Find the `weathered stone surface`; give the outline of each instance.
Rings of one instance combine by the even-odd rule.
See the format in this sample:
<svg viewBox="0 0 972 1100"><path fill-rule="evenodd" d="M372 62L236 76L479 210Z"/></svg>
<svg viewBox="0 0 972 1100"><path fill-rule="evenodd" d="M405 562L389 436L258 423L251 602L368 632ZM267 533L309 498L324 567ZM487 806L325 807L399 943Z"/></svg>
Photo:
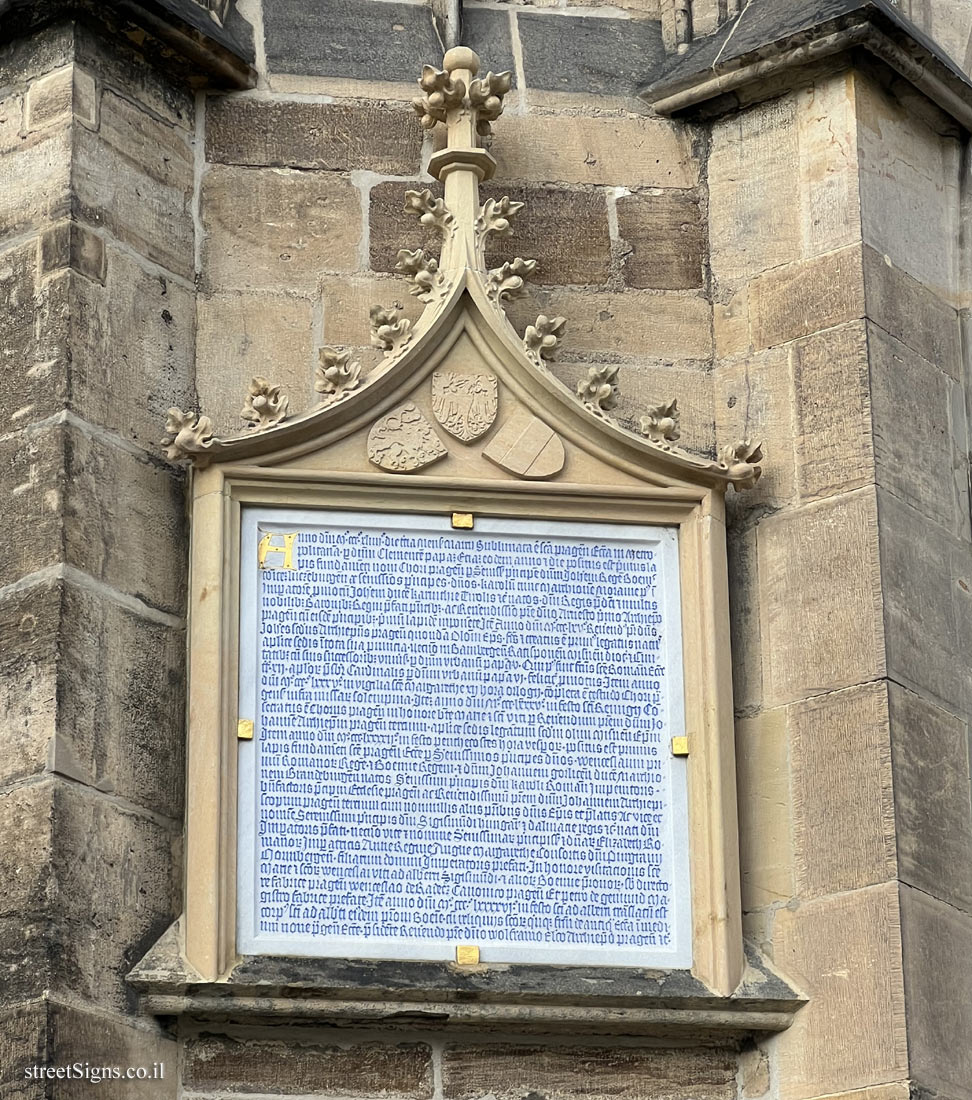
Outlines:
<svg viewBox="0 0 972 1100"><path fill-rule="evenodd" d="M665 57L660 24L650 20L574 17L536 12L521 12L517 19L527 88L615 96L631 96L638 87L649 80Z"/></svg>
<svg viewBox="0 0 972 1100"><path fill-rule="evenodd" d="M802 253L802 237L799 217L799 174L793 170L799 156L796 123L796 102L792 94L718 121L712 129L712 144L708 163L710 248L713 277L720 283L733 283L768 269L797 260Z"/></svg>
<svg viewBox="0 0 972 1100"><path fill-rule="evenodd" d="M972 1046L966 1040L972 1029L972 959L968 946L972 938L972 917L907 886L900 887L901 923L905 983L908 991L907 1020L912 1085L959 1100L969 1100L972 1095Z"/></svg>
<svg viewBox="0 0 972 1100"><path fill-rule="evenodd" d="M931 696L960 714L972 706L972 669L965 660L956 660L955 654L972 651L972 564L967 543L952 536L888 492L881 491L878 500L888 675L900 684Z"/></svg>
<svg viewBox="0 0 972 1100"><path fill-rule="evenodd" d="M103 227L144 256L172 272L191 279L194 273L193 257L194 233L190 206L193 188L193 161L187 133L182 127L164 123L115 93L105 90L101 100L100 126L96 134L83 126L73 130L75 211L80 218L98 227Z"/></svg>
<svg viewBox="0 0 972 1100"><path fill-rule="evenodd" d="M63 126L25 140L17 149L6 152L0 159L0 236L13 236L43 227L52 221L67 217L71 209L71 132L69 127Z"/></svg>
<svg viewBox="0 0 972 1100"><path fill-rule="evenodd" d="M812 498L831 495L871 483L874 479L874 444L872 436L870 377L867 333L863 322L858 321L799 340L792 347L796 433L797 484L801 496Z"/></svg>
<svg viewBox="0 0 972 1100"><path fill-rule="evenodd" d="M670 120L618 113L607 113L593 116L556 114L532 110L527 115L504 114L490 149L497 162L496 179L501 183L511 179L565 184L692 188L698 183L700 163L692 148L692 133L684 126Z"/></svg>
<svg viewBox="0 0 972 1100"><path fill-rule="evenodd" d="M834 692L788 708L793 779L795 869L798 894L804 898L844 891L887 881L896 875L894 810L887 691L883 684L868 684L861 687Z"/></svg>
<svg viewBox="0 0 972 1100"><path fill-rule="evenodd" d="M332 173L217 166L210 167L203 180L202 217L207 234L203 252L204 285L213 292L231 289L276 288L295 291L315 289L320 272L349 271L359 268L359 246L362 230L361 200L358 190L345 178Z"/></svg>
<svg viewBox="0 0 972 1100"><path fill-rule="evenodd" d="M967 722L894 683L890 685L890 715L899 877L908 884L966 911L972 911L972 803L969 796L969 732Z"/></svg>
<svg viewBox="0 0 972 1100"><path fill-rule="evenodd" d="M793 845L790 797L789 743L785 708L776 708L749 719L741 719L736 722L736 757L739 817L740 856L743 908L752 910L789 901L794 892Z"/></svg>
<svg viewBox="0 0 972 1100"><path fill-rule="evenodd" d="M520 187L490 184L482 188L482 201L507 195L513 200L527 204L515 218L511 237L491 241L486 263L496 266L517 256L538 260L537 267L530 279L532 284L604 284L610 273L611 251L606 202L603 193L595 189L573 190L538 186ZM439 242L436 236L402 213L405 191L420 185L391 182L376 185L370 192L370 244L371 266L376 271L394 271L397 254L401 248L423 247L437 254Z"/></svg>
<svg viewBox="0 0 972 1100"><path fill-rule="evenodd" d="M421 138L415 115L401 105L378 102L344 103L315 103L219 96L207 99L206 126L207 160L224 164L347 171L364 169L390 175L415 175L420 168Z"/></svg>
<svg viewBox="0 0 972 1100"><path fill-rule="evenodd" d="M314 0L267 0L264 5L267 62L271 72L346 77L355 79L414 82L423 63L440 64L443 49L435 34L428 9L411 4L383 3L380 7L365 0L347 0L339 6L325 8ZM465 13L463 42L480 53L485 67L498 71L514 68L506 12L469 10Z"/></svg>
<svg viewBox="0 0 972 1100"><path fill-rule="evenodd" d="M756 528L751 524L736 523L727 527L728 572L730 607L730 637L732 650L733 698L737 714L755 710L761 705L763 692L763 656L761 648L760 609L758 578Z"/></svg>
<svg viewBox="0 0 972 1100"><path fill-rule="evenodd" d="M750 287L751 334L754 347L758 349L781 343L864 316L864 283L859 245L817 258L783 266L755 279Z"/></svg>
<svg viewBox="0 0 972 1100"><path fill-rule="evenodd" d="M379 1097L397 1100L430 1100L433 1094L433 1079L430 1048L422 1043L381 1044L376 1042L336 1046L304 1042L300 1046L269 1040L240 1040L211 1034L186 1041L183 1083L191 1089L217 1088L231 1093L268 1092L288 1094L322 1094L366 1100Z"/></svg>
<svg viewBox="0 0 972 1100"><path fill-rule="evenodd" d="M867 328L874 410L874 443L878 483L944 527L967 539L969 532L968 435L964 395L961 386L948 375L873 324Z"/></svg>
<svg viewBox="0 0 972 1100"><path fill-rule="evenodd" d="M180 1093L177 1041L144 1026L132 1026L121 1019L88 1012L67 1005L53 1004L50 1008L50 1065L63 1066L87 1063L91 1067L118 1067L123 1075L129 1070L143 1070L152 1079L103 1078L99 1080L78 1078L51 1081L51 1100L91 1100L92 1095L102 1100L174 1100Z"/></svg>
<svg viewBox="0 0 972 1100"><path fill-rule="evenodd" d="M4 976L5 1003L10 1005L40 997L51 982L48 929L50 916L49 908L54 889L51 864L52 840L52 785L48 782L38 782L26 786L10 788L0 795L0 834L5 838L0 850L0 881L5 885L0 894L0 971Z"/></svg>
<svg viewBox="0 0 972 1100"><path fill-rule="evenodd" d="M46 1100L46 1085L39 1079L26 1077L24 1070L49 1063L48 1031L47 1027L48 1005L41 1003L34 1003L0 1013L0 1093L8 1100Z"/></svg>
<svg viewBox="0 0 972 1100"><path fill-rule="evenodd" d="M959 320L957 312L941 298L866 245L863 250L863 263L867 316L877 325L958 381L962 378L963 366Z"/></svg>
<svg viewBox="0 0 972 1100"><path fill-rule="evenodd" d="M263 376L282 386L290 398L292 413L301 413L321 399L313 390L314 370L317 364L315 348L319 341L315 328L313 301L307 298L281 294L229 293L199 298L197 305L198 340L196 385L201 410L212 418L220 434L234 434L243 430L240 413L250 380L255 376Z"/></svg>
<svg viewBox="0 0 972 1100"><path fill-rule="evenodd" d="M793 701L876 678L884 673L881 606L881 582L878 558L877 511L873 492L861 491L769 517L761 522L758 535L764 687L769 705Z"/></svg>
<svg viewBox="0 0 972 1100"><path fill-rule="evenodd" d="M132 965L167 928L181 908L181 868L176 856L178 831L164 827L154 819L129 811L86 788L57 782L54 799L52 874L56 887L48 912L51 939L57 948L50 989L56 995L66 995L120 1011L129 1011L132 998L124 979Z"/></svg>
<svg viewBox="0 0 972 1100"><path fill-rule="evenodd" d="M627 291L618 293L562 289L534 289L527 283L528 295L508 305L507 313L519 333L540 314L567 317L567 328L562 341L563 357L591 358L621 355L640 360L664 360L673 364L706 360L711 354L711 313L707 300L701 295L682 292Z"/></svg>
<svg viewBox="0 0 972 1100"><path fill-rule="evenodd" d="M957 137L945 137L933 131L906 103L894 98L872 80L862 76L856 79L857 116L860 139L860 191L863 240L875 250L943 299L955 302L959 287L961 145Z"/></svg>
<svg viewBox="0 0 972 1100"><path fill-rule="evenodd" d="M320 284L323 313L323 335L325 344L352 346L366 348L370 343L371 333L369 311L372 305L393 306L414 323L422 315L424 304L408 293L408 284L402 275L393 277L375 276L356 277L352 279L325 277Z"/></svg>
<svg viewBox="0 0 972 1100"><path fill-rule="evenodd" d="M702 287L705 256L705 242L700 217L698 196L694 193L668 190L655 193L645 192L620 197L617 201L618 232L626 250L622 263L622 270L625 282L632 287L664 289L690 289Z"/></svg>
<svg viewBox="0 0 972 1100"><path fill-rule="evenodd" d="M780 1058L780 1100L801 1100L827 1093L839 1093L906 1077L908 1069L908 1047L901 962L901 937L896 884L889 884L804 903L795 909L781 909L776 916L774 935L774 962L810 995L809 1003L796 1014L792 1026L775 1041Z"/></svg>
<svg viewBox="0 0 972 1100"><path fill-rule="evenodd" d="M103 426L158 456L158 443L167 408L194 406L195 295L178 281L146 271L123 252L109 246L106 258L106 281L103 287L88 279L72 276L70 303L72 333L69 375L71 382L71 408L85 419Z"/></svg>
<svg viewBox="0 0 972 1100"><path fill-rule="evenodd" d="M42 773L47 763L50 743L55 731L56 711L56 669L57 639L61 621L60 586L48 583L9 593L0 600L0 781L7 782Z"/></svg>
<svg viewBox="0 0 972 1100"><path fill-rule="evenodd" d="M472 1046L450 1045L442 1052L444 1100L481 1100L489 1095L498 1100L519 1100L526 1096L555 1097L559 1100L726 1100L735 1097L735 1054L721 1049L685 1049L603 1048L593 1047Z"/></svg>
<svg viewBox="0 0 972 1100"><path fill-rule="evenodd" d="M794 449L793 368L788 348L774 348L755 353L746 359L721 363L713 373L714 404L717 440L722 446L744 438L763 442L766 454L773 457L765 463L763 474L753 489L737 499L735 494L729 498L728 506L734 514L744 513L762 504L780 505L793 499L795 494Z"/></svg>

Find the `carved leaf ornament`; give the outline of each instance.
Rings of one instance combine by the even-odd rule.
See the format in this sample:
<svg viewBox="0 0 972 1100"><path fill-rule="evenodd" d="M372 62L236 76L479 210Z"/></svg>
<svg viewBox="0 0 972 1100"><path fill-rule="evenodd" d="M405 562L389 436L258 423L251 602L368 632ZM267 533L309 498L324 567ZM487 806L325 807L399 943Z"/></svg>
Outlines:
<svg viewBox="0 0 972 1100"><path fill-rule="evenodd" d="M381 354L380 362L366 375L352 348L321 346L313 383L321 402L306 415L291 420L287 395L270 379L255 376L250 383L240 415L247 428L242 435L216 439L209 417L171 407L161 443L169 460L193 459L202 463L268 451L316 425L323 434L333 416L352 407L366 413L370 384L382 379L384 398L367 437L367 459L380 470L400 475L418 471L482 439L482 456L511 476L528 479L558 476L568 457L559 434L542 419L543 409L505 408L497 377L480 364L466 369L441 368L424 374L419 389L395 394L390 371L402 371L401 378L429 356L441 320L461 303L506 351L505 369L542 379L543 391L560 402L563 414L589 416L591 431L612 433L644 461L661 463L676 475L706 479L707 483L749 489L761 475L759 444L745 440L722 447L717 463L678 449L679 413L675 399L649 407L640 418L641 436L626 431L609 416L620 405L619 366L611 362L591 365L573 393L547 370L565 337L566 318L542 313L518 338L505 314L504 303L527 294L526 282L537 266L534 260L517 257L488 270L485 261L487 239L512 234L512 221L525 205L506 196L479 202L478 183L494 174L496 163L481 141L500 117L513 80L510 72L479 74L479 58L465 46L447 52L441 70L426 64L419 79L420 93L411 103L423 130L446 126L447 144L431 156L427 172L445 184L442 197L427 187L410 188L404 194L404 209L441 240L439 257L420 248L399 250L395 270L406 279L408 292L426 306L420 319L412 325L397 305L370 308L370 342Z"/></svg>

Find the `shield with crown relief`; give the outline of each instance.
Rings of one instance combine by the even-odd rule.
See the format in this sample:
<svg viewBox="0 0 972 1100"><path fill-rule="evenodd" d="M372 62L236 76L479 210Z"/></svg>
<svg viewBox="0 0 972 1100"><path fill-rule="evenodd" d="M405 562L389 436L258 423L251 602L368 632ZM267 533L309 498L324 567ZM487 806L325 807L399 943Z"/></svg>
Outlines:
<svg viewBox="0 0 972 1100"><path fill-rule="evenodd" d="M464 374L449 370L433 372L431 389L432 407L435 418L444 429L462 442L469 442L480 437L492 426L497 414L497 379L491 374Z"/></svg>

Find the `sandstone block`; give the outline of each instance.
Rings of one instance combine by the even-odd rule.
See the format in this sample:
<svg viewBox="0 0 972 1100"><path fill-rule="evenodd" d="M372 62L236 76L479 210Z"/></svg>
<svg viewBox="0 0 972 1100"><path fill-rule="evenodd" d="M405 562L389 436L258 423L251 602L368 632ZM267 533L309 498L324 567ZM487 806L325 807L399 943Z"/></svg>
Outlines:
<svg viewBox="0 0 972 1100"><path fill-rule="evenodd" d="M104 285L107 271L107 260L104 240L85 226L75 222L61 222L43 236L41 240L41 271L43 275L58 274L63 268L72 268L87 278Z"/></svg>
<svg viewBox="0 0 972 1100"><path fill-rule="evenodd" d="M190 1040L186 1043L183 1084L194 1090L215 1089L232 1094L256 1091L304 1095L313 1093L367 1100L430 1100L433 1094L433 1080L430 1048L421 1042L389 1045L377 1043L351 1043L339 1046L305 1042L298 1046L278 1041L262 1040L242 1040L212 1035Z"/></svg>
<svg viewBox="0 0 972 1100"><path fill-rule="evenodd" d="M736 723L736 756L739 815L739 833L743 907L748 910L788 901L793 895L793 853L788 740L785 708L778 708L749 719L739 719Z"/></svg>
<svg viewBox="0 0 972 1100"><path fill-rule="evenodd" d="M420 167L421 138L414 115L399 104L375 103L325 103L257 100L226 95L207 99L206 130L206 152L208 161L224 164L266 167L321 169L337 171L367 170L390 175L416 175Z"/></svg>
<svg viewBox="0 0 972 1100"><path fill-rule="evenodd" d="M751 333L755 349L769 347L865 316L864 283L859 245L782 267L755 278L750 287Z"/></svg>
<svg viewBox="0 0 972 1100"><path fill-rule="evenodd" d="M19 147L23 142L22 132L23 128L23 115L24 107L23 96L19 94L11 94L0 99L0 153L6 153Z"/></svg>
<svg viewBox="0 0 972 1100"><path fill-rule="evenodd" d="M51 72L31 83L24 100L25 111L23 115L27 132L40 129L56 121L66 122L72 111L73 99L73 65L69 65Z"/></svg>
<svg viewBox="0 0 972 1100"><path fill-rule="evenodd" d="M48 1007L43 1003L35 1003L0 1012L0 1093L9 1100L46 1100L46 1084L38 1079L25 1079L25 1068L49 1064L49 1053L47 1027Z"/></svg>
<svg viewBox="0 0 972 1100"><path fill-rule="evenodd" d="M6 41L0 49L0 64L4 73L5 84L12 86L26 83L72 62L75 53L74 28L70 22L65 21L44 28L30 36L15 36Z"/></svg>
<svg viewBox="0 0 972 1100"><path fill-rule="evenodd" d="M54 996L77 998L121 1012L127 1012L131 994L124 981L131 967L170 924L181 908L180 862L176 859L179 830L166 828L151 818L129 811L87 789L58 782L54 798L54 850L52 856L52 873L56 888L47 912L51 939L58 949L51 985Z"/></svg>
<svg viewBox="0 0 972 1100"><path fill-rule="evenodd" d="M575 17L565 24L563 15L536 11L519 13L517 20L527 87L555 91L615 96L634 95L640 85L650 81L653 74L666 60L660 24L652 20Z"/></svg>
<svg viewBox="0 0 972 1100"><path fill-rule="evenodd" d="M185 409L195 406L193 381L195 336L195 295L178 282L146 271L124 253L109 246L106 258L106 286L73 275L71 285L72 350L70 367L72 407L81 417L110 429L157 458L166 411L173 404Z"/></svg>
<svg viewBox="0 0 972 1100"><path fill-rule="evenodd" d="M587 358L623 356L639 360L662 360L673 365L705 361L711 354L711 314L709 304L703 296L686 292L656 292L631 290L622 292L532 288L528 285L528 296L509 304L507 313L519 334L541 314L564 316L567 320L566 334L562 342L564 359L573 356Z"/></svg>
<svg viewBox="0 0 972 1100"><path fill-rule="evenodd" d="M710 247L712 274L719 284L733 283L763 271L798 260L802 253L799 177L793 167L799 160L796 98L791 94L721 120L714 125L708 166Z"/></svg>
<svg viewBox="0 0 972 1100"><path fill-rule="evenodd" d="M101 100L100 126L97 134L83 127L74 129L74 163L75 211L81 219L111 232L114 236L160 266L189 280L194 277L194 231L190 207L193 188L193 161L187 133L181 127L163 123L120 96L106 89Z"/></svg>
<svg viewBox="0 0 972 1100"><path fill-rule="evenodd" d="M243 429L240 414L251 377L262 376L283 387L290 398L292 412L302 412L321 399L313 388L317 345L321 342L315 331L313 302L307 297L268 293L228 293L199 298L197 304L197 367L196 384L200 407L214 422L221 434L235 434Z"/></svg>
<svg viewBox="0 0 972 1100"><path fill-rule="evenodd" d="M92 1067L142 1068L153 1075L161 1072L162 1076L144 1080L115 1080L103 1078L96 1083L90 1079L56 1080L50 1083L51 1100L89 1100L93 1095L105 1100L175 1100L179 1093L178 1066L178 1042L157 1031L132 1026L125 1021L63 1005L50 1005L51 1054L48 1063L62 1066L87 1063Z"/></svg>
<svg viewBox="0 0 972 1100"><path fill-rule="evenodd" d="M899 876L904 882L967 911L972 911L972 807L969 796L969 734L967 722L893 682L890 686L890 721Z"/></svg>
<svg viewBox="0 0 972 1100"><path fill-rule="evenodd" d="M874 442L878 483L944 527L967 539L969 530L968 479L967 467L968 437L963 388L948 375L873 324L868 329L874 411Z"/></svg>
<svg viewBox="0 0 972 1100"><path fill-rule="evenodd" d="M947 302L866 245L863 250L863 263L867 316L877 325L958 381L962 378L962 348L958 314Z"/></svg>
<svg viewBox="0 0 972 1100"><path fill-rule="evenodd" d="M760 576L760 613L764 662L764 686L768 705L773 706L874 679L884 674L877 512L873 493L862 491L765 518L757 533Z"/></svg>
<svg viewBox="0 0 972 1100"><path fill-rule="evenodd" d="M617 113L589 116L572 114L568 116L532 110L526 115L504 115L491 149L498 162L496 176L499 181L522 180L545 183L639 187L692 188L698 184L699 163L692 149L691 135L685 127L669 120Z"/></svg>
<svg viewBox="0 0 972 1100"><path fill-rule="evenodd" d="M906 987L908 991L907 1022L912 1086L958 1100L970 1100L972 1096L972 1046L966 1040L972 1029L972 960L968 948L972 932L972 917L907 886L900 887L901 929Z"/></svg>
<svg viewBox="0 0 972 1100"><path fill-rule="evenodd" d="M203 180L202 216L207 235L204 245L203 262L205 286L212 291L277 288L297 292L314 290L320 272L357 270L362 223L360 194L348 179L333 173L233 167L217 165L210 167Z"/></svg>
<svg viewBox="0 0 972 1100"><path fill-rule="evenodd" d="M627 250L622 263L622 270L626 284L634 287L664 289L690 289L702 287L705 244L700 218L698 197L690 192L665 191L657 193L646 192L620 197L617 201L618 233Z"/></svg>
<svg viewBox="0 0 972 1100"><path fill-rule="evenodd" d="M9 782L41 773L47 764L50 743L55 733L57 696L56 687L57 640L61 619L60 588L53 584L43 584L10 593L0 600L0 781Z"/></svg>
<svg viewBox="0 0 972 1100"><path fill-rule="evenodd" d="M972 705L972 673L966 661L956 660L954 655L972 650L972 581L968 543L957 539L888 492L879 492L878 501L888 674L900 684L927 695L961 714Z"/></svg>
<svg viewBox="0 0 972 1100"><path fill-rule="evenodd" d="M770 1066L766 1051L754 1045L748 1045L741 1051L739 1060L740 1064L739 1076L741 1095L744 1100L751 1100L765 1095L770 1090Z"/></svg>
<svg viewBox="0 0 972 1100"><path fill-rule="evenodd" d="M753 489L739 497L732 493L726 502L734 514L745 513L764 504L778 505L792 500L795 494L793 399L793 369L788 348L774 348L756 353L744 360L732 360L719 364L713 374L714 404L717 440L721 446L743 439L762 441L767 459L762 477Z"/></svg>
<svg viewBox="0 0 972 1100"><path fill-rule="evenodd" d="M735 292L726 295L724 300L714 300L713 305L713 325L716 356L722 358L735 356L740 353L750 352L752 348L750 332L749 290L748 285Z"/></svg>
<svg viewBox="0 0 972 1100"><path fill-rule="evenodd" d="M763 654L761 648L760 610L758 582L756 528L750 524L729 524L727 531L728 569L730 601L730 635L732 651L733 699L737 713L761 706L763 691Z"/></svg>
<svg viewBox="0 0 972 1100"><path fill-rule="evenodd" d="M62 588L62 612L58 670L58 724L50 767L54 772L182 822L185 774L184 738L179 717L184 711L184 632L153 621L68 583Z"/></svg>
<svg viewBox="0 0 972 1100"><path fill-rule="evenodd" d="M4 885L0 902L0 966L4 975L4 998L7 1005L39 998L50 985L51 971L49 952L49 905L55 889L51 866L52 838L52 785L47 781L8 789L0 797L0 832L6 840L0 850L0 880Z"/></svg>
<svg viewBox="0 0 972 1100"><path fill-rule="evenodd" d="M811 996L808 1004L795 1016L792 1026L775 1041L780 1057L779 1093L781 1100L800 1100L829 1093L838 1093L905 1078L908 1068L908 1042L906 1033L904 990L901 966L901 936L896 885L888 884L807 903L794 910L782 909L777 913L774 932L774 963Z"/></svg>
<svg viewBox="0 0 972 1100"><path fill-rule="evenodd" d="M730 1100L736 1096L735 1083L736 1061L734 1053L718 1048L694 1048L678 1049L535 1046L497 1044L493 1045L447 1045L442 1056L444 1100L482 1100L489 1095L498 1100L518 1100L529 1095L551 1096L561 1100Z"/></svg>
<svg viewBox="0 0 972 1100"><path fill-rule="evenodd" d="M961 147L957 137L947 137L933 131L917 113L888 93L873 80L860 75L855 82L860 143L860 194L863 240L900 269L943 298L955 301L958 287L960 236L960 176Z"/></svg>
<svg viewBox="0 0 972 1100"><path fill-rule="evenodd" d="M811 257L860 242L861 234L857 101L855 77L845 71L821 77L811 85L795 93L799 156L800 211L802 216L803 256Z"/></svg>
<svg viewBox="0 0 972 1100"><path fill-rule="evenodd" d="M486 261L493 267L517 256L538 260L537 267L530 280L535 284L604 284L610 273L611 250L606 201L602 192L593 189L571 190L540 186L514 187L490 184L481 188L482 200L506 196L527 205L515 218L511 237L492 242ZM377 271L393 272L398 251L402 248L423 247L438 254L438 239L402 213L405 191L425 185L393 182L375 185L370 194L370 241L371 267Z"/></svg>
<svg viewBox="0 0 972 1100"><path fill-rule="evenodd" d="M71 210L71 131L67 125L34 136L0 157L0 236L23 234L67 217Z"/></svg>
<svg viewBox="0 0 972 1100"><path fill-rule="evenodd" d="M834 692L788 708L792 762L797 893L802 897L812 897L882 883L896 876L895 830L887 692L883 684L872 684Z"/></svg>
<svg viewBox="0 0 972 1100"><path fill-rule="evenodd" d="M351 279L327 277L321 280L320 286L323 311L323 343L364 348L370 345L370 308L374 305L393 306L414 323L423 313L423 303L408 293L408 284L402 276L364 276Z"/></svg>
<svg viewBox="0 0 972 1100"><path fill-rule="evenodd" d="M791 348L795 394L797 481L800 495L809 498L831 495L873 483L874 472L869 361L867 335L863 321L817 334L796 342Z"/></svg>

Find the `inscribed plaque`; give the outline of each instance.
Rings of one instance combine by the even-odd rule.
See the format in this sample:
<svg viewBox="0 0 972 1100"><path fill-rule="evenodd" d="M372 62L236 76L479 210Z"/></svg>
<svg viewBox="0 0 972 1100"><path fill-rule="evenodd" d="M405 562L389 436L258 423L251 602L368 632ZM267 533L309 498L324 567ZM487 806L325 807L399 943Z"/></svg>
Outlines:
<svg viewBox="0 0 972 1100"><path fill-rule="evenodd" d="M255 739L240 743L238 898L238 943L241 953L454 960L457 945L478 945L483 961L689 967L691 951L685 760L671 756L671 737L684 734L677 534L675 528L477 518L474 531L452 531L447 516L245 509L242 535L240 716L255 718Z"/></svg>

